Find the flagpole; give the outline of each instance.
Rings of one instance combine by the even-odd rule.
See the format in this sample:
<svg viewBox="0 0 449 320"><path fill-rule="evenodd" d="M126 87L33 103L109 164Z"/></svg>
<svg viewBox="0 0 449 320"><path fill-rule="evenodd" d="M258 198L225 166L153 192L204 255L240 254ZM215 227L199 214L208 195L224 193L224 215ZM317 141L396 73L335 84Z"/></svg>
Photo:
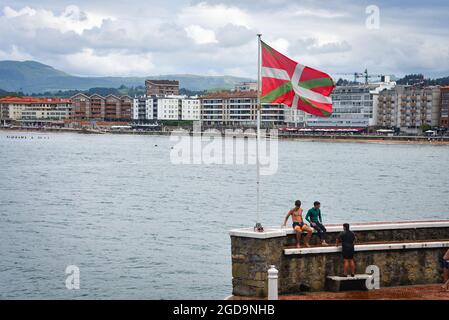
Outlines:
<svg viewBox="0 0 449 320"><path fill-rule="evenodd" d="M257 213L256 224L254 228L255 230L260 232L264 230L260 222L260 157L259 153L260 133L260 126L261 118L260 120L261 106L261 34L257 34L258 40L258 67L257 90L257 107L256 111L257 115L257 121L256 144L256 193L257 193L256 198L256 211Z"/></svg>

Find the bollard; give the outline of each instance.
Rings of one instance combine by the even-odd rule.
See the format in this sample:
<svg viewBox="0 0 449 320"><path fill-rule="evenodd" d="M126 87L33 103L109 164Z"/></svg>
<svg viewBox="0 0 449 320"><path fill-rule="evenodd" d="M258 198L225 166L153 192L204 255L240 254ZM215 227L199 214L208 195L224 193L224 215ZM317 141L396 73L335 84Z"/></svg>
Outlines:
<svg viewBox="0 0 449 320"><path fill-rule="evenodd" d="M268 271L268 300L278 300L278 271L275 267L274 265L270 265L270 269Z"/></svg>

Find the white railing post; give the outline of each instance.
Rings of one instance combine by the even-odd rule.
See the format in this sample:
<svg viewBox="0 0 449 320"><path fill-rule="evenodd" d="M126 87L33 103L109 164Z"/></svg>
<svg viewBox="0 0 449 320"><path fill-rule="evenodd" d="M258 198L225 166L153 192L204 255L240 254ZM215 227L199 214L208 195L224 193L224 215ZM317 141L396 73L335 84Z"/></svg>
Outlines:
<svg viewBox="0 0 449 320"><path fill-rule="evenodd" d="M271 265L269 270L268 271L268 300L278 300L278 271L275 267L274 265Z"/></svg>

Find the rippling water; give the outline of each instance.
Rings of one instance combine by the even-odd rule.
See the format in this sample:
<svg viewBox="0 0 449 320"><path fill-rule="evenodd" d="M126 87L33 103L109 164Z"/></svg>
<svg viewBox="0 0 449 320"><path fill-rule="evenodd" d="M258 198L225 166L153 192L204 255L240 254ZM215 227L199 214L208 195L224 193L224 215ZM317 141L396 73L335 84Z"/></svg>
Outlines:
<svg viewBox="0 0 449 320"><path fill-rule="evenodd" d="M0 132L0 298L132 298L143 299L206 298L221 299L231 293L230 239L227 232L230 228L253 226L255 218L255 168L249 165L175 165L170 163L170 150L174 143L167 137L118 135L45 134ZM321 200L325 222L449 218L449 187L448 180L449 146L279 141L279 169L276 175L262 177L262 220L265 225L280 225L286 212L297 198L303 199L304 207L310 207L314 200ZM65 289L65 269L68 264L80 267L81 290ZM11 139L10 136L26 136L26 139Z"/></svg>

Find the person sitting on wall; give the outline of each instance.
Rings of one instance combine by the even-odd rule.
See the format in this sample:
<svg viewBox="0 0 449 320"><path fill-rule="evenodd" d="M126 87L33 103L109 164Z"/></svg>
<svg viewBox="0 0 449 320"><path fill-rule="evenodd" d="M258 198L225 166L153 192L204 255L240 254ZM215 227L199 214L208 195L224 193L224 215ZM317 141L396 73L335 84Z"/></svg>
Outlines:
<svg viewBox="0 0 449 320"><path fill-rule="evenodd" d="M443 281L444 285L442 287L443 290L448 291L449 291L449 248L443 257L442 261L443 273Z"/></svg>
<svg viewBox="0 0 449 320"><path fill-rule="evenodd" d="M292 226L296 233L296 247L300 249L300 241L302 232L307 232L307 235L304 241L305 247L310 247L309 242L312 235L312 229L306 224L305 224L302 216L303 210L301 207L301 201L296 199L295 203L295 207L289 211L287 215L284 220L283 227L285 227L289 217L292 216Z"/></svg>
<svg viewBox="0 0 449 320"><path fill-rule="evenodd" d="M314 207L308 210L307 214L305 218L310 224L317 232L321 242L321 244L326 246L328 245L325 240L326 240L326 229L322 223L322 217L320 208L320 204L319 200L314 202Z"/></svg>
<svg viewBox="0 0 449 320"><path fill-rule="evenodd" d="M343 267L345 276L348 276L348 269L351 268L351 277L354 277L356 268L354 258L354 244L356 240L356 236L350 229L350 225L346 222L343 226L344 231L339 234L336 241L337 248L341 242L342 246L342 254L344 261L344 265Z"/></svg>

